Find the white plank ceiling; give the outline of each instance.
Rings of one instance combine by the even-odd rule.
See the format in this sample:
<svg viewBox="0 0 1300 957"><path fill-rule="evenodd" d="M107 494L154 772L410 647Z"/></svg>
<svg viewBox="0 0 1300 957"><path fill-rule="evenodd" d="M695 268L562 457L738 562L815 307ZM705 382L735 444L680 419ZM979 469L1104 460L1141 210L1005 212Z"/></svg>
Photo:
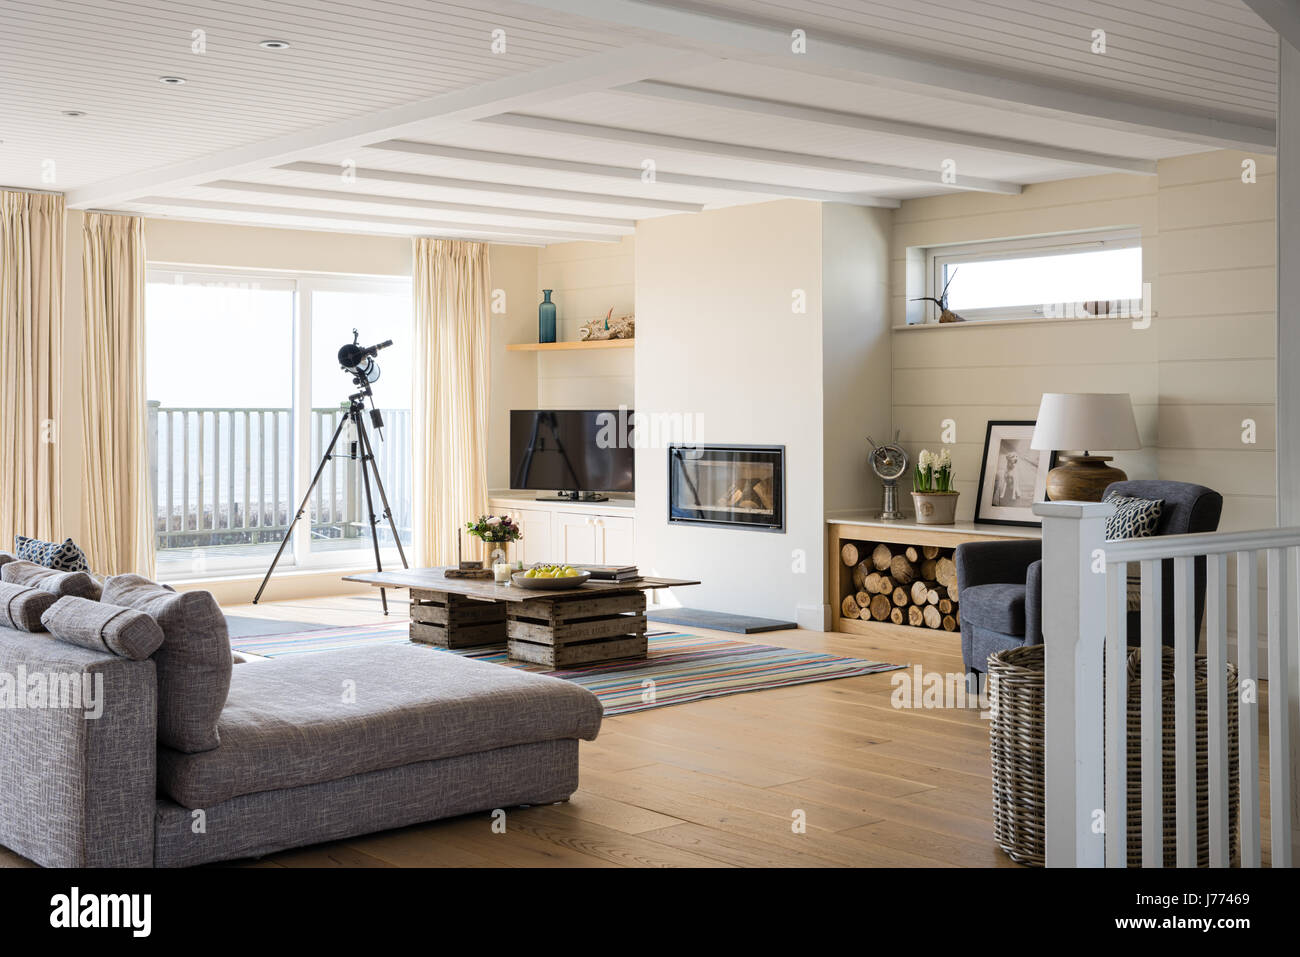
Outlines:
<svg viewBox="0 0 1300 957"><path fill-rule="evenodd" d="M64 190L72 206L189 219L402 235L441 235L527 243L618 239L640 219L789 196L888 206L906 198L970 189L1012 195L1028 184L1108 172L1150 176L1158 159L1227 146L1271 153L1276 89L1276 37L1241 0L711 0L686 6L640 0L314 0L310 3L197 0L0 0L0 186ZM264 50L264 40L287 40L288 49ZM1097 30L1105 31L1105 53L1093 52Z"/></svg>

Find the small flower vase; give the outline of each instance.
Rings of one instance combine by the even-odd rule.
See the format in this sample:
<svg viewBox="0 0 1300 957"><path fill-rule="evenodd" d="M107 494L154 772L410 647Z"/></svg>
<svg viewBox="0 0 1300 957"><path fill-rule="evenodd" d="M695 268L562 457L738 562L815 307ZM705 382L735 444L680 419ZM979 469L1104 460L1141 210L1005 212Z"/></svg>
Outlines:
<svg viewBox="0 0 1300 957"><path fill-rule="evenodd" d="M551 301L552 289L543 289L544 299L539 305L538 311L539 331L539 343L556 343L556 330L557 306Z"/></svg>
<svg viewBox="0 0 1300 957"><path fill-rule="evenodd" d="M484 544L489 550L487 566L490 568L499 563L509 563L509 550L510 542L506 541L488 541Z"/></svg>
<svg viewBox="0 0 1300 957"><path fill-rule="evenodd" d="M955 523L955 513L959 492L922 492L912 491L917 524L926 525L950 525Z"/></svg>

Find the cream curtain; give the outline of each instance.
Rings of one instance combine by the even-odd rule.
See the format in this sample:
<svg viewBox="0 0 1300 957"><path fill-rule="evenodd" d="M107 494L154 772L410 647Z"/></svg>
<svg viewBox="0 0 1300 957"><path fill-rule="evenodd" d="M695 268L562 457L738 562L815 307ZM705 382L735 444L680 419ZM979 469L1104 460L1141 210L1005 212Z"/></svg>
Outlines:
<svg viewBox="0 0 1300 957"><path fill-rule="evenodd" d="M423 520L423 534L418 536L418 564L426 566L454 563L459 528L487 510L487 425L489 394L489 320L490 270L487 244L425 238L414 239L413 294L415 329L415 401L413 423L419 505Z"/></svg>
<svg viewBox="0 0 1300 957"><path fill-rule="evenodd" d="M83 381L84 442L83 547L92 568L103 575L133 572L150 577L155 573L151 523L150 461L146 415L145 337L144 321L145 261L143 219L135 217L92 213L85 215L83 229L83 269L85 324L85 344L82 367Z"/></svg>
<svg viewBox="0 0 1300 957"><path fill-rule="evenodd" d="M0 388L4 398L0 421L0 550L11 550L15 534L59 540L61 528L59 424L63 343L63 276L65 202L63 196L0 190Z"/></svg>

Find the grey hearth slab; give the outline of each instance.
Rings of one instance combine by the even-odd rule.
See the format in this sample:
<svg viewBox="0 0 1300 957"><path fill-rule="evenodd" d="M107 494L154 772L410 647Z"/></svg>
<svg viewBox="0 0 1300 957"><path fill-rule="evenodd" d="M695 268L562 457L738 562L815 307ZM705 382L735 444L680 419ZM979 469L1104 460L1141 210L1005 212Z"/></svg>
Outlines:
<svg viewBox="0 0 1300 957"><path fill-rule="evenodd" d="M793 622L706 610L684 608L647 610L647 618L656 622L703 628L742 634L750 634L797 628L797 624Z"/></svg>

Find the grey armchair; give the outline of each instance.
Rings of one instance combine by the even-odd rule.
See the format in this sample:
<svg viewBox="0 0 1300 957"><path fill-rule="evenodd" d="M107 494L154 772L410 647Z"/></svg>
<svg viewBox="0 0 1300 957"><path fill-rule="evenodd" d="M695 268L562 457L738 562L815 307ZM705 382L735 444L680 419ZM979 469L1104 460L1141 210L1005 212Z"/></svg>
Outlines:
<svg viewBox="0 0 1300 957"><path fill-rule="evenodd" d="M960 607L963 661L968 671L984 672L989 655L1009 648L1042 643L1042 584L1041 541L972 542L958 546L955 553ZM1105 492L1164 501L1156 535L1212 532L1217 530L1223 504L1221 494L1200 485L1160 480L1137 480L1112 483ZM1206 574L1204 557L1195 560L1195 619L1198 632L1203 618ZM1174 603L1170 600L1162 603L1162 639L1165 645L1174 644ZM1127 638L1129 645L1138 644L1140 633L1140 612L1128 611ZM1162 586L1166 595L1173 595L1173 561L1162 562Z"/></svg>

